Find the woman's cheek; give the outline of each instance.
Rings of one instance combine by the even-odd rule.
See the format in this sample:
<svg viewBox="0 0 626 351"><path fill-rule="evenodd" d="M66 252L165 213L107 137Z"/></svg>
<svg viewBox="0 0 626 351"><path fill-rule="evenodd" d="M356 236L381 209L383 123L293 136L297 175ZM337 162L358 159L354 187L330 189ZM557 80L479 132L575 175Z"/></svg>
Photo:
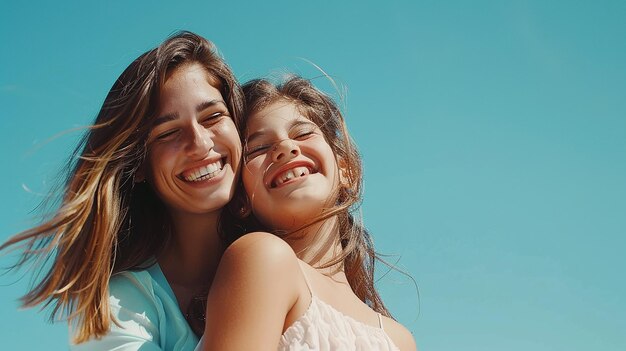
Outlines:
<svg viewBox="0 0 626 351"><path fill-rule="evenodd" d="M216 124L212 129L215 138L214 142L219 143L218 139L221 140L221 143L226 143L229 148L235 153L233 156L234 158L241 159L242 155L242 148L241 143L237 129L232 120L228 120L221 123Z"/></svg>

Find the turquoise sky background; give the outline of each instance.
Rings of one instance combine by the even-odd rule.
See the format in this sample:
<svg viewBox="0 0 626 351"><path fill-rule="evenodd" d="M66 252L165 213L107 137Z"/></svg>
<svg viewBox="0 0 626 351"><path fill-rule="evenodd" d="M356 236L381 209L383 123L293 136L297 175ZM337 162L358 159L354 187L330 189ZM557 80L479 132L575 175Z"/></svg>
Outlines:
<svg viewBox="0 0 626 351"><path fill-rule="evenodd" d="M420 350L626 350L626 91L626 1L308 1L237 2L197 1L111 1L3 1L0 5L0 141L2 172L0 176L0 240L32 225L38 213L32 211L52 184L80 134L73 132L49 139L60 133L92 122L112 82L134 58L180 28L194 31L215 42L242 81L282 69L295 70L310 78L320 74L301 57L316 63L346 88L347 123L363 154L365 173L364 221L373 234L377 248L411 274L419 288L419 307L415 286L400 274L393 273L380 280L379 287L393 314L413 332ZM15 283L19 275L0 276L0 338L3 350L67 350L67 331L63 322L51 326L34 310L18 311L16 299L24 292L28 278ZM11 256L4 256L0 264L9 265ZM329 84L316 80L325 90Z"/></svg>

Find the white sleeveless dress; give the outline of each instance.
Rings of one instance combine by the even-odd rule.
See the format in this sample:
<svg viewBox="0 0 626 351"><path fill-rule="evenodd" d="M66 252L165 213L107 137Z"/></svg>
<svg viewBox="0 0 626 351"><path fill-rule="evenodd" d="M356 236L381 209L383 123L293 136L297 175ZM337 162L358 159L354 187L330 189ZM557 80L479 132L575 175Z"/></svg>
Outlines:
<svg viewBox="0 0 626 351"><path fill-rule="evenodd" d="M311 294L311 302L306 312L291 325L282 335L278 347L278 351L302 351L306 350L333 351L337 350L372 351L400 351L383 329L382 318L378 313L379 327L368 325L342 313L320 299L314 294L305 272L303 271L304 278Z"/></svg>

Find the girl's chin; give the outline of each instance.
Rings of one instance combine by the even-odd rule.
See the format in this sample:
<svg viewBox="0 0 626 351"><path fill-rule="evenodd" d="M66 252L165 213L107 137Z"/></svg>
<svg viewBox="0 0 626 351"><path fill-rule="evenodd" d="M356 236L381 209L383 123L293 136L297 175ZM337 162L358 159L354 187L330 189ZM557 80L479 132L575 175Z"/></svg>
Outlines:
<svg viewBox="0 0 626 351"><path fill-rule="evenodd" d="M276 233L283 232L285 233L294 231L300 229L304 226L312 223L310 222L315 222L316 219L321 217L321 208L320 211L306 215L302 212L291 213L279 212L276 213L281 213L281 217L276 217L266 220L260 220L267 228L272 228L272 231Z"/></svg>

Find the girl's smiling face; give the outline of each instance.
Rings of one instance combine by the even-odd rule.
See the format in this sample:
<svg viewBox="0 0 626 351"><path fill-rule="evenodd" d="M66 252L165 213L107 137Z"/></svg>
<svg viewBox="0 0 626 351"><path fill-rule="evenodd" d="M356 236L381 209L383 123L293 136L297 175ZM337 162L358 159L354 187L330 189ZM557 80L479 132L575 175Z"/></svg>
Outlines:
<svg viewBox="0 0 626 351"><path fill-rule="evenodd" d="M334 204L339 183L339 172L334 154L319 127L299 112L296 104L283 100L278 100L250 116L247 121L246 146L244 153L245 163L242 175L243 184L251 204L252 210L257 219L273 230L289 231L294 230L308 223Z"/></svg>

